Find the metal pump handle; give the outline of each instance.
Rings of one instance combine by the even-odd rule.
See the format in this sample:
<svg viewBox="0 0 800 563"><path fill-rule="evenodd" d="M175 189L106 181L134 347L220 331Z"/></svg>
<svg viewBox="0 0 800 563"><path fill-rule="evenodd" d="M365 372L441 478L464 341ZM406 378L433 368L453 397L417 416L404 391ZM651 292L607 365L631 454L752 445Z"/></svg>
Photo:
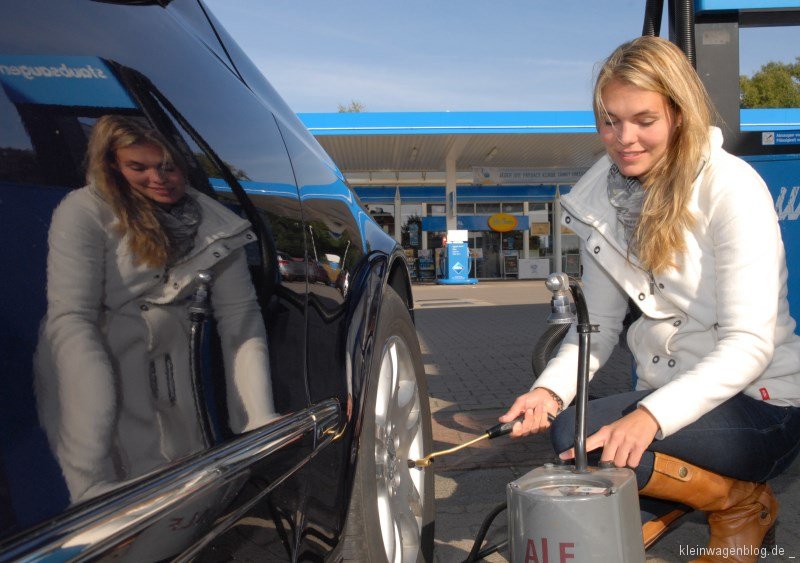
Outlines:
<svg viewBox="0 0 800 563"><path fill-rule="evenodd" d="M576 327L579 338L579 352L578 359L575 434L574 440L575 454L575 471L581 473L586 472L588 468L586 445L586 413L588 406L588 394L590 333L597 331L596 327L591 325L585 299L582 290L577 282L568 277L565 273L558 272L550 275L546 280L546 286L553 294L551 305L552 312L547 322L551 324L566 324L574 322L577 313L577 323ZM569 305L568 288L575 306Z"/></svg>

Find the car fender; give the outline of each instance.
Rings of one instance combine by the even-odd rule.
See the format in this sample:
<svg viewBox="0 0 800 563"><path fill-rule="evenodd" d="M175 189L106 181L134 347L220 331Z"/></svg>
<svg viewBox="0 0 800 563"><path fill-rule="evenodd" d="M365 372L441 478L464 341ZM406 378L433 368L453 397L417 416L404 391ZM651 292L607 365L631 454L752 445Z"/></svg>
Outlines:
<svg viewBox="0 0 800 563"><path fill-rule="evenodd" d="M411 285L404 254L398 245L390 254L375 251L365 257L366 263L355 280L348 309L348 329L346 342L348 363L347 372L351 378L353 393L353 413L349 422L351 439L350 462L350 480L351 484L358 455L363 422L364 402L373 375L369 371L375 352L375 340L382 299L387 289L392 287L407 303L413 320Z"/></svg>

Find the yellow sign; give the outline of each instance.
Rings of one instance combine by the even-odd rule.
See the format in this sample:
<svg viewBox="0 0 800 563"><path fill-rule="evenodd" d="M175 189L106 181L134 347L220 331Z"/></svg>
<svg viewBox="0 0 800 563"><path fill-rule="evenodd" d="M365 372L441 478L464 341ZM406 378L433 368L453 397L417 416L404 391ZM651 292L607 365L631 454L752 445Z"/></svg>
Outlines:
<svg viewBox="0 0 800 563"><path fill-rule="evenodd" d="M550 235L550 222L543 222L541 223L532 223L530 226L530 234L535 236Z"/></svg>
<svg viewBox="0 0 800 563"><path fill-rule="evenodd" d="M516 229L518 224L517 218L513 215L505 213L498 213L490 216L488 219L488 224L491 229L497 232L508 232Z"/></svg>

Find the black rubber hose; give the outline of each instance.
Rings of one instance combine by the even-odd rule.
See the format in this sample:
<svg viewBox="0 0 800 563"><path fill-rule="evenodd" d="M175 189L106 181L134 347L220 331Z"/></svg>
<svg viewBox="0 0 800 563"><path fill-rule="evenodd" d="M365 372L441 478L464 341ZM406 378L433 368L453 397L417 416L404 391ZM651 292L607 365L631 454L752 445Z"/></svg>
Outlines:
<svg viewBox="0 0 800 563"><path fill-rule="evenodd" d="M677 7L676 20L678 45L687 57L692 66L696 68L696 59L694 29L694 0L682 0Z"/></svg>
<svg viewBox="0 0 800 563"><path fill-rule="evenodd" d="M508 543L508 540L504 540L496 545L490 546L483 550L478 553L476 557L476 561L479 561L486 558L486 557L507 547Z"/></svg>
<svg viewBox="0 0 800 563"><path fill-rule="evenodd" d="M659 36L660 33L663 9L663 0L647 0L642 34L644 36Z"/></svg>
<svg viewBox="0 0 800 563"><path fill-rule="evenodd" d="M494 546L487 547L485 550L481 551L481 546L492 523L497 516L507 508L507 503L504 502L496 506L485 518L477 535L471 550L469 554L463 563L472 563L481 559L487 555L501 548L501 544Z"/></svg>
<svg viewBox="0 0 800 563"><path fill-rule="evenodd" d="M532 355L532 368L534 380L540 376L549 361L553 356L555 350L565 336L571 325L569 324L556 324L549 325L543 334L536 343Z"/></svg>

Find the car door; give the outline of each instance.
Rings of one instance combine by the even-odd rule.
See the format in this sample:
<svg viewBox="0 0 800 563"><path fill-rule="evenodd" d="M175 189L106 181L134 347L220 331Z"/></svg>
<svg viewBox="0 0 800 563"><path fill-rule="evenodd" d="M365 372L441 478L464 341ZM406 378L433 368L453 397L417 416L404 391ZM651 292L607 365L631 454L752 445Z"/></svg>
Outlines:
<svg viewBox="0 0 800 563"><path fill-rule="evenodd" d="M311 403L306 380L306 279L282 280L277 262L278 251L307 258L299 196L289 160L274 117L243 83L228 63L205 42L206 32L197 28L197 4L178 2L168 10L157 4L122 6L110 3L84 1L70 4L6 2L0 36L0 111L4 125L0 130L0 216L4 295L0 304L0 342L4 388L0 402L0 560L51 556L57 558L111 556L127 560L151 560L177 556L226 558L236 553L269 553L270 560L295 559L303 504L289 478L329 441L340 415L336 401ZM47 235L53 209L68 192L84 184L82 166L87 140L96 119L107 114L125 115L157 127L187 159L191 184L249 220L257 238L245 248L269 344L269 365L278 419L266 420L252 432L239 435L227 425L225 373L213 322L207 324L203 344L202 386L206 397L199 408L210 421L211 443L124 482L111 482L101 494L75 502L67 490L60 461L41 429L43 413L33 389L32 359L37 345L39 324L47 309L45 260L48 252Z"/></svg>

